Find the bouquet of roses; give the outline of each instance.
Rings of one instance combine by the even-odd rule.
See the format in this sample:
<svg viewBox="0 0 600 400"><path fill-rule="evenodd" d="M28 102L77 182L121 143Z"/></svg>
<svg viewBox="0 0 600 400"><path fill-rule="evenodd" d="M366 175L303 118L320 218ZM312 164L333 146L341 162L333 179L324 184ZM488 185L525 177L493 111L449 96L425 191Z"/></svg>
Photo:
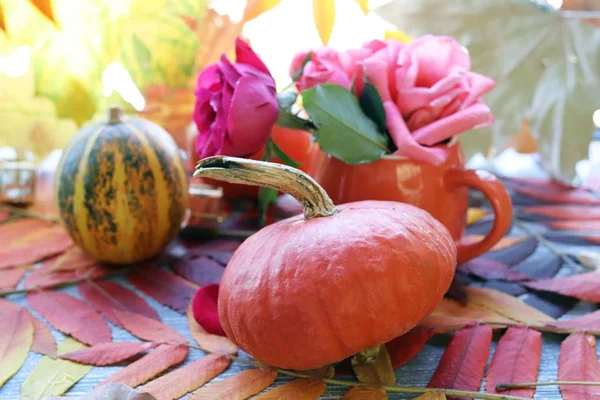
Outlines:
<svg viewBox="0 0 600 400"><path fill-rule="evenodd" d="M362 48L339 52L328 47L298 53L291 64L290 73L295 88L276 93L274 80L266 66L247 44L238 38L236 45L236 62L231 62L224 55L219 62L205 69L198 78L194 119L199 132L196 143L198 155L202 158L218 154L247 157L265 148L265 160L275 156L287 163L294 163L270 139L271 128L276 124L290 128L309 130L323 151L351 164L372 162L388 154L396 154L427 163L442 164L446 153L439 147L457 135L470 129L491 124L494 119L481 97L495 86L494 79L470 71L470 54L451 37L425 35L408 44L395 40L374 40L364 44Z"/></svg>

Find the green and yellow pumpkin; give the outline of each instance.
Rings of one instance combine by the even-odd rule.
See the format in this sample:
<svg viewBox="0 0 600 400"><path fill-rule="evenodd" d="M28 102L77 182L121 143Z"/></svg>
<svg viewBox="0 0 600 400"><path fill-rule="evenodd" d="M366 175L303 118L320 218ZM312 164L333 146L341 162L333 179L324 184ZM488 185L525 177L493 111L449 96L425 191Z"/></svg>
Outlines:
<svg viewBox="0 0 600 400"><path fill-rule="evenodd" d="M188 182L179 150L171 136L161 127L147 120L135 117L126 117L117 106L109 110L108 120L99 123L89 124L78 132L65 150L57 171L55 187L56 202L60 211L60 217L76 244L97 260L117 264L126 264L148 259L160 252L176 235L185 216L188 199Z"/></svg>

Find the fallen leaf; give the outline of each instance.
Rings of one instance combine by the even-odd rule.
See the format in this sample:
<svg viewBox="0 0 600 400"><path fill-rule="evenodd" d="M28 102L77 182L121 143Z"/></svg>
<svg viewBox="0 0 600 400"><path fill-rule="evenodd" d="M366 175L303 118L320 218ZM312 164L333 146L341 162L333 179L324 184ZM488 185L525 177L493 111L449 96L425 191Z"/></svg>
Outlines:
<svg viewBox="0 0 600 400"><path fill-rule="evenodd" d="M33 341L31 348L31 350L37 353L46 355L52 358L56 358L56 343L54 338L49 328L40 320L31 314L28 309L24 308L30 319L34 328Z"/></svg>
<svg viewBox="0 0 600 400"><path fill-rule="evenodd" d="M0 223L4 222L5 221L9 218L11 217L11 213L8 211L0 210ZM2 12L0 7L0 13ZM0 15L0 19L1 19L1 15ZM1 25L1 21L0 23ZM1 30L1 26L0 28Z"/></svg>
<svg viewBox="0 0 600 400"><path fill-rule="evenodd" d="M191 392L201 387L223 372L229 365L231 360L226 356L213 354L209 354L193 362L164 375L142 387L139 391L150 393L158 400L171 400L178 399Z"/></svg>
<svg viewBox="0 0 600 400"><path fill-rule="evenodd" d="M205 256L199 257L189 257L180 259L173 264L173 271L184 278L201 286L214 283L219 283L224 272L224 267L215 261Z"/></svg>
<svg viewBox="0 0 600 400"><path fill-rule="evenodd" d="M486 379L486 392L529 398L533 398L536 387L506 390L499 392L495 390L498 383L514 383L533 382L537 381L538 373L538 368L540 363L542 340L541 333L527 327L510 327L500 339L489 368Z"/></svg>
<svg viewBox="0 0 600 400"><path fill-rule="evenodd" d="M536 205L534 206L526 206L519 209L520 213L528 215L532 215L545 218L543 219L579 221L600 220L600 210L597 206L571 205Z"/></svg>
<svg viewBox="0 0 600 400"><path fill-rule="evenodd" d="M484 369L489 355L492 337L492 330L490 326L484 325L477 325L465 328L454 334L449 344L443 354L436 370L428 385L431 388L458 389L456 390L478 391L484 374Z"/></svg>
<svg viewBox="0 0 600 400"><path fill-rule="evenodd" d="M39 400L46 396L54 395L58 396L64 393L88 373L92 367L57 358L53 359L45 355L24 381L21 386L21 400ZM59 355L85 348L84 345L70 338L67 338L59 344L57 352Z"/></svg>
<svg viewBox="0 0 600 400"><path fill-rule="evenodd" d="M87 267L90 265L96 264L96 260L95 260L87 254L80 248L76 246L72 246L54 260L54 262L48 267L47 271L51 272L66 271L71 271Z"/></svg>
<svg viewBox="0 0 600 400"><path fill-rule="evenodd" d="M461 303L465 303L467 299L465 280L465 276L457 271L454 276L450 285L445 295L448 298L456 300Z"/></svg>
<svg viewBox="0 0 600 400"><path fill-rule="evenodd" d="M376 387L360 386L356 386L346 392L342 398L342 400L388 400L388 395L385 389Z"/></svg>
<svg viewBox="0 0 600 400"><path fill-rule="evenodd" d="M558 363L558 381L577 381L596 382L600 381L600 362L599 364L596 348L596 341L594 337L580 332L570 334L562 343ZM597 399L598 387L590 386L560 385L559 388L564 400L580 400Z"/></svg>
<svg viewBox="0 0 600 400"><path fill-rule="evenodd" d="M547 226L554 229L572 231L593 231L600 230L600 220L582 220L580 221L554 221L546 222Z"/></svg>
<svg viewBox="0 0 600 400"><path fill-rule="evenodd" d="M394 370L399 368L416 356L424 347L426 343L434 334L434 329L430 329L418 327L413 329L401 336L385 344L391 360L392 366Z"/></svg>
<svg viewBox="0 0 600 400"><path fill-rule="evenodd" d="M324 45L328 44L335 22L335 0L313 0L313 15L315 24L320 38Z"/></svg>
<svg viewBox="0 0 600 400"><path fill-rule="evenodd" d="M149 393L140 393L126 385L118 383L109 383L94 389L83 396L75 398L77 400L158 400ZM73 400L73 397L61 397L51 396L43 400Z"/></svg>
<svg viewBox="0 0 600 400"><path fill-rule="evenodd" d="M169 271L148 265L143 267L136 271L127 275L127 280L139 290L164 305L169 307L182 314L186 312L187 307L196 292L197 288L194 284L183 279Z"/></svg>
<svg viewBox="0 0 600 400"><path fill-rule="evenodd" d="M542 202L553 204L562 204L585 205L596 206L600 205L600 199L588 191L582 190L549 190L545 188L540 188L533 186L519 186L512 189L517 193L531 198Z"/></svg>
<svg viewBox="0 0 600 400"><path fill-rule="evenodd" d="M88 279L94 279L112 272L115 270L96 263L87 265L79 269L68 271L52 271L50 270L54 264L56 259L54 258L46 261L39 267L33 270L31 274L28 275L24 281L24 288L46 288L72 281Z"/></svg>
<svg viewBox="0 0 600 400"><path fill-rule="evenodd" d="M396 377L391 363L390 356L385 345L379 347L379 354L373 362L361 362L357 356L351 357L351 362L352 368L359 382L370 384L375 384L394 385L396 382Z"/></svg>
<svg viewBox="0 0 600 400"><path fill-rule="evenodd" d="M507 265L497 261L493 260L478 258L476 258L465 263L460 264L456 267L461 271L476 276L481 279L486 280L503 280L511 282L515 282L531 280L531 277L519 271L512 269Z"/></svg>
<svg viewBox="0 0 600 400"><path fill-rule="evenodd" d="M498 261L510 266L516 265L531 256L537 248L539 244L538 240L534 236L519 241L513 242L512 246L506 247L485 253L480 258Z"/></svg>
<svg viewBox="0 0 600 400"><path fill-rule="evenodd" d="M0 269L20 265L33 263L52 256L62 253L69 247L73 246L73 242L66 230L60 226L52 226L37 230L10 242L10 247L3 246L0 252Z"/></svg>
<svg viewBox="0 0 600 400"><path fill-rule="evenodd" d="M5 311L0 317L0 324L3 333L0 336L0 387L21 368L27 357L33 341L33 326L24 309Z"/></svg>
<svg viewBox="0 0 600 400"><path fill-rule="evenodd" d="M522 236L520 237L504 237L492 247L489 251L497 251L509 248L515 246L515 245L524 241L528 238ZM464 242L468 244L479 242L484 239L484 235L467 235L462 238L460 242Z"/></svg>
<svg viewBox="0 0 600 400"><path fill-rule="evenodd" d="M487 210L479 208L471 207L469 207L467 211L467 225L470 225L476 222L489 214Z"/></svg>
<svg viewBox="0 0 600 400"><path fill-rule="evenodd" d="M553 318L526 304L519 299L501 292L491 289L472 287L467 287L468 297L469 303L481 306L487 308L512 320L526 324L531 325L554 321Z"/></svg>
<svg viewBox="0 0 600 400"><path fill-rule="evenodd" d="M526 287L534 289L562 294L563 295L572 297L585 301L600 302L600 272L590 272L566 277L550 279L546 279L524 283Z"/></svg>
<svg viewBox="0 0 600 400"><path fill-rule="evenodd" d="M234 253L235 252L229 251L214 251L206 254L206 255L224 267L228 264Z"/></svg>
<svg viewBox="0 0 600 400"><path fill-rule="evenodd" d="M434 331L434 333L449 333L457 331L467 326L473 325L480 321L476 320L456 317L437 315L429 315L419 322L417 328L424 329L430 329ZM494 329L495 328L501 325L493 325Z"/></svg>
<svg viewBox="0 0 600 400"><path fill-rule="evenodd" d="M282 0L249 0L246 6L244 13L243 21L246 22L251 20L257 17L263 13L270 10L279 4Z"/></svg>
<svg viewBox="0 0 600 400"><path fill-rule="evenodd" d="M143 315L122 310L114 309L115 315L120 322L120 327L121 326L133 335L143 340L159 342L164 342L187 343L187 339L183 335L173 328L161 322Z"/></svg>
<svg viewBox="0 0 600 400"><path fill-rule="evenodd" d="M4 269L0 269L0 290L7 290L14 289L20 281L27 271L33 267L31 264L27 264L27 265Z"/></svg>
<svg viewBox="0 0 600 400"><path fill-rule="evenodd" d="M296 379L276 387L264 393L253 398L253 400L310 400L319 399L326 389L326 385L321 379Z"/></svg>
<svg viewBox="0 0 600 400"><path fill-rule="evenodd" d="M188 327L191 335L201 348L205 349L211 352L217 353L236 354L238 351L238 347L226 337L217 335L210 334L203 329L195 320L193 316L192 305L190 302L186 315L188 323Z"/></svg>
<svg viewBox="0 0 600 400"><path fill-rule="evenodd" d="M578 261L584 266L591 269L597 269L600 265L600 253L593 251L586 251L584 250L579 252L577 256Z"/></svg>
<svg viewBox="0 0 600 400"><path fill-rule="evenodd" d="M557 255L542 253L542 254L529 257L525 260L513 266L513 269L526 274L533 279L541 279L554 277L561 267L563 263L562 258Z"/></svg>
<svg viewBox="0 0 600 400"><path fill-rule="evenodd" d="M443 298L439 305L434 311L433 316L446 316L466 319L475 321L490 322L511 322L513 321L495 311L486 307L470 302L464 305L454 300Z"/></svg>
<svg viewBox="0 0 600 400"><path fill-rule="evenodd" d="M39 292L30 292L27 296L27 301L29 305L50 323L56 329L79 340L85 344L92 345L111 341L111 331L100 315L81 300L67 294L61 292L49 291L41 291Z"/></svg>
<svg viewBox="0 0 600 400"><path fill-rule="evenodd" d="M221 400L225 399L232 400L240 400L248 398L260 392L268 387L273 383L277 376L277 372L269 369L249 369L217 382L212 383L199 389L198 391L194 392L188 400Z"/></svg>
<svg viewBox="0 0 600 400"><path fill-rule="evenodd" d="M161 319L153 308L149 306L145 300L134 292L114 282L104 280L102 281L92 281L80 282L78 290L82 297L111 322L116 325L122 327L121 323L115 314L114 310L118 309L135 313L157 320Z"/></svg>
<svg viewBox="0 0 600 400"><path fill-rule="evenodd" d="M103 366L115 364L126 360L136 355L147 351L157 346L154 342L109 342L94 345L88 348L65 354L60 356L60 358L84 364Z"/></svg>
<svg viewBox="0 0 600 400"><path fill-rule="evenodd" d="M535 293L530 292L525 299L525 303L544 313L554 318L558 318L574 308L578 301L573 298L563 296L559 294L548 292L539 292Z"/></svg>
<svg viewBox="0 0 600 400"><path fill-rule="evenodd" d="M53 227L53 224L45 220L30 218L22 218L0 225L0 248L4 249L17 242L40 230L44 230Z"/></svg>
<svg viewBox="0 0 600 400"><path fill-rule="evenodd" d="M429 392L413 399L414 400L446 400L446 395L442 392Z"/></svg>
<svg viewBox="0 0 600 400"><path fill-rule="evenodd" d="M505 293L514 297L518 297L528 292L528 290L520 284L518 283L499 280L488 280L483 282L481 286L482 287L499 291Z"/></svg>
<svg viewBox="0 0 600 400"><path fill-rule="evenodd" d="M577 317L572 318L568 320L557 321L547 325L554 327L562 329L577 329L587 331L600 331L600 310L599 310Z"/></svg>
<svg viewBox="0 0 600 400"><path fill-rule="evenodd" d="M110 376L98 385L103 385L110 382L117 382L122 383L131 387L135 387L146 382L170 368L184 361L188 353L188 347L185 345L161 345L148 354L130 364L116 373Z"/></svg>

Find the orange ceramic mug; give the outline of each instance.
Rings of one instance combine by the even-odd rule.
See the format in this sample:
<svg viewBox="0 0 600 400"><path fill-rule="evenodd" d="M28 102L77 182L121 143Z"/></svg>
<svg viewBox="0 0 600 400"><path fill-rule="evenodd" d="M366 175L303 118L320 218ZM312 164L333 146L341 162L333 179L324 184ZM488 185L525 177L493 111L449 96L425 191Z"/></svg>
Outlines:
<svg viewBox="0 0 600 400"><path fill-rule="evenodd" d="M487 171L465 169L462 151L458 142L444 147L447 152L447 158L444 164L436 166L398 156L387 156L370 164L350 165L320 151L314 151L308 171L321 184L336 204L365 200L390 200L411 204L427 211L446 226L457 243L459 264L485 253L505 235L510 228L512 216L512 205L510 197L502 183ZM468 187L481 191L491 204L495 214L494 224L490 232L481 241L473 243L461 242L466 228L466 219L468 204Z"/></svg>

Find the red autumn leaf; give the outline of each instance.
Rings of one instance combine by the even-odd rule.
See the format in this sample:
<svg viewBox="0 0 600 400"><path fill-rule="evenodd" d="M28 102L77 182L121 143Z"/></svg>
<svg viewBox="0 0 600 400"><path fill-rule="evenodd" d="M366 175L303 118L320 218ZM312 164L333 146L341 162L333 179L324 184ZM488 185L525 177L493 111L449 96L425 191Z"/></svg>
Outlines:
<svg viewBox="0 0 600 400"><path fill-rule="evenodd" d="M545 291L557 293L567 296L573 297L585 301L600 302L600 272L592 272L560 278L546 279L524 283L524 285L530 288Z"/></svg>
<svg viewBox="0 0 600 400"><path fill-rule="evenodd" d="M600 199L591 193L584 190L553 190L541 189L534 187L515 187L514 191L519 194L527 196L545 202L555 204L560 203L586 205L600 205Z"/></svg>
<svg viewBox="0 0 600 400"><path fill-rule="evenodd" d="M33 339L31 350L37 353L47 355L52 358L55 358L57 349L56 342L49 328L40 320L31 314L28 309L24 308L29 317L32 322L34 330Z"/></svg>
<svg viewBox="0 0 600 400"><path fill-rule="evenodd" d="M234 253L232 252L228 252L222 251L224 252L212 252L208 253L209 257L214 260L218 263L223 266L226 266L229 262Z"/></svg>
<svg viewBox="0 0 600 400"><path fill-rule="evenodd" d="M96 263L87 265L76 270L68 271L53 271L51 270L57 258L53 258L44 262L41 266L36 269L24 280L24 288L45 288L50 287L74 280L94 279L112 272L111 268Z"/></svg>
<svg viewBox="0 0 600 400"><path fill-rule="evenodd" d="M552 192L567 192L581 189L575 189L571 186L566 185L561 182L551 180L543 178L526 178L512 177L504 181L506 186L512 187L517 186L533 187L539 190L544 190Z"/></svg>
<svg viewBox="0 0 600 400"><path fill-rule="evenodd" d="M492 337L492 327L485 325L475 325L461 330L455 334L443 354L439 364L435 372L428 385L431 388L441 388L474 391L478 391L484 374L484 369L489 355Z"/></svg>
<svg viewBox="0 0 600 400"><path fill-rule="evenodd" d="M598 360L596 349L596 341L594 337L580 332L569 335L562 343L558 363L558 381L577 381L596 382L600 381L600 364ZM564 400L580 400L597 399L598 387L590 386L562 385L559 388Z"/></svg>
<svg viewBox="0 0 600 400"><path fill-rule="evenodd" d="M157 346L156 344L149 342L109 342L107 343L102 343L77 351L60 355L60 358L65 359L84 364L103 366L115 364L126 360L136 355L147 351Z"/></svg>
<svg viewBox="0 0 600 400"><path fill-rule="evenodd" d="M138 314L127 311L117 309L113 309L115 315L119 321L121 326L133 335L143 340L158 342L164 342L187 343L187 339L175 329L157 320Z"/></svg>
<svg viewBox="0 0 600 400"><path fill-rule="evenodd" d="M469 303L490 309L512 320L526 324L533 325L545 322L554 322L553 318L530 306L519 299L496 290L483 288L469 287L467 290Z"/></svg>
<svg viewBox="0 0 600 400"><path fill-rule="evenodd" d="M541 333L527 327L510 327L502 337L499 342L489 368L486 380L486 391L489 393L495 393L529 398L533 398L535 391L535 387L518 389L512 389L500 392L496 391L496 384L503 383L535 382L537 379L541 353Z"/></svg>
<svg viewBox="0 0 600 400"><path fill-rule="evenodd" d="M0 225L0 248L6 248L10 245L21 240L31 234L43 229L51 228L53 224L45 220L30 218L23 218Z"/></svg>
<svg viewBox="0 0 600 400"><path fill-rule="evenodd" d="M21 307L16 310L8 310L0 315L0 325L2 328L2 333L0 336L0 387L21 368L27 357L33 341L33 327L31 322L26 313Z"/></svg>
<svg viewBox="0 0 600 400"><path fill-rule="evenodd" d="M208 284L219 283L224 271L224 267L215 261L205 256L199 257L189 257L180 259L173 264L173 271L180 275L184 278L201 286L207 285Z"/></svg>
<svg viewBox="0 0 600 400"><path fill-rule="evenodd" d="M0 222L3 222L11 216L10 212L2 210L0 210Z"/></svg>
<svg viewBox="0 0 600 400"><path fill-rule="evenodd" d="M186 312L187 307L195 293L197 288L195 285L167 270L161 269L151 265L147 265L132 273L128 274L127 278L136 288L160 303L182 314Z"/></svg>
<svg viewBox="0 0 600 400"><path fill-rule="evenodd" d="M0 269L0 290L7 290L14 289L17 285L26 272L33 267L30 263L26 265L12 268Z"/></svg>
<svg viewBox="0 0 600 400"><path fill-rule="evenodd" d="M113 309L118 309L135 313L140 314L152 319L159 320L159 316L155 310L147 304L145 300L134 292L116 283L108 281L87 281L79 284L79 292L83 298L115 325L122 327L121 323L115 314Z"/></svg>
<svg viewBox="0 0 600 400"><path fill-rule="evenodd" d="M188 347L185 345L179 345L175 346L169 345L161 345L148 354L130 364L126 367L102 381L99 385L105 384L109 382L116 382L124 384L131 387L135 387L146 382L170 368L184 361L188 353Z"/></svg>
<svg viewBox="0 0 600 400"><path fill-rule="evenodd" d="M483 254L480 258L497 261L510 266L513 266L522 262L532 255L538 247L539 242L535 237L531 236L526 238L523 240L515 242L510 246Z"/></svg>
<svg viewBox="0 0 600 400"><path fill-rule="evenodd" d="M150 393L158 400L167 400L178 399L191 392L199 388L223 372L229 366L230 362L228 357L214 354L210 354L175 370L149 383L140 389L140 392Z"/></svg>
<svg viewBox="0 0 600 400"><path fill-rule="evenodd" d="M580 221L555 221L547 222L546 225L554 229L574 231L589 231L600 230L600 220L582 220Z"/></svg>
<svg viewBox="0 0 600 400"><path fill-rule="evenodd" d="M217 308L219 284L211 284L201 287L196 293L193 299L192 305L194 318L208 333L222 336L226 336L220 322Z"/></svg>
<svg viewBox="0 0 600 400"><path fill-rule="evenodd" d="M71 271L81 269L97 263L95 260L87 254L80 248L76 246L72 246L59 256L55 258L53 263L49 265L47 271L55 272L60 271Z"/></svg>
<svg viewBox="0 0 600 400"><path fill-rule="evenodd" d="M593 206L559 205L537 205L535 206L521 207L520 210L522 213L545 217L552 219L559 220L581 221L586 220L600 220L600 208Z"/></svg>
<svg viewBox="0 0 600 400"><path fill-rule="evenodd" d="M269 369L250 369L242 371L238 374L208 385L201 388L193 394L188 400L211 400L234 399L246 399L260 392L268 387L273 383L277 376L277 372Z"/></svg>
<svg viewBox="0 0 600 400"><path fill-rule="evenodd" d="M211 352L231 354L236 354L238 350L237 346L229 339L227 337L211 334L205 331L203 327L199 325L193 317L192 304L190 303L186 314L190 333L194 340L199 344L201 348L205 349Z"/></svg>
<svg viewBox="0 0 600 400"><path fill-rule="evenodd" d="M64 293L52 291L41 291L27 294L27 300L29 305L50 323L56 329L86 344L91 345L111 341L111 331L100 315L81 300Z"/></svg>
<svg viewBox="0 0 600 400"><path fill-rule="evenodd" d="M437 307L432 316L446 316L476 321L493 322L513 322L512 320L483 305L476 304L470 300L467 304L461 304L454 300L444 298Z"/></svg>
<svg viewBox="0 0 600 400"><path fill-rule="evenodd" d="M563 329L569 329L591 331L600 331L600 310L567 320L558 321L548 325Z"/></svg>
<svg viewBox="0 0 600 400"><path fill-rule="evenodd" d="M464 328L464 327L476 324L478 320L457 317L437 315L429 315L419 322L418 328L425 329L430 329L434 331L434 333L449 333L457 331ZM500 325L493 325L494 329Z"/></svg>
<svg viewBox="0 0 600 400"><path fill-rule="evenodd" d="M306 379L296 379L274 388L264 393L253 398L253 400L283 400L281 399L308 400L319 399L326 390L326 385L321 379L315 379L310 378ZM368 400L370 399L362 397L363 400Z"/></svg>
<svg viewBox="0 0 600 400"><path fill-rule="evenodd" d="M69 247L73 246L73 242L66 230L60 226L53 226L48 228L42 228L16 240L10 242L9 246L2 247L0 251L0 269L18 265L33 263L46 258L62 253Z"/></svg>
<svg viewBox="0 0 600 400"><path fill-rule="evenodd" d="M394 369L398 369L414 357L422 350L426 343L434 334L434 330L425 328L417 327L397 338L385 344L390 356L391 362Z"/></svg>
<svg viewBox="0 0 600 400"><path fill-rule="evenodd" d="M461 271L478 277L485 280L503 280L513 282L531 280L531 277L519 271L512 269L507 265L497 261L487 259L477 258L462 264L459 264L457 268Z"/></svg>
<svg viewBox="0 0 600 400"><path fill-rule="evenodd" d="M504 237L489 250L492 251L497 251L512 247L519 243L524 241L528 238L523 236L516 237ZM461 243L468 244L479 242L484 238L484 235L468 235L461 238Z"/></svg>

